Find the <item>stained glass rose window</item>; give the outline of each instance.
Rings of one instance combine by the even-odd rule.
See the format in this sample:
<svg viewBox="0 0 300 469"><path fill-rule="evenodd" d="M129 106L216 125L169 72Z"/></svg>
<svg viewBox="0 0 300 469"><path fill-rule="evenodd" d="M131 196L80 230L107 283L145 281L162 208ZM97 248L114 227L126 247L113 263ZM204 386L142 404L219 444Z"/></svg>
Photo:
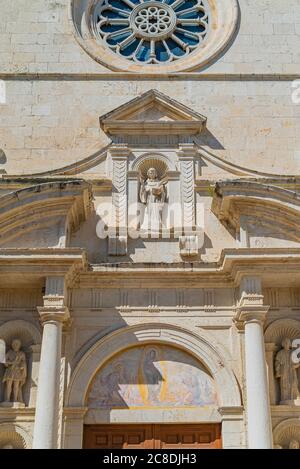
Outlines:
<svg viewBox="0 0 300 469"><path fill-rule="evenodd" d="M98 2L94 10L92 21L92 25L95 35L117 54L136 63L149 64L155 64L171 62L184 57L193 52L206 38L209 28L209 12L205 0L104 0Z"/></svg>

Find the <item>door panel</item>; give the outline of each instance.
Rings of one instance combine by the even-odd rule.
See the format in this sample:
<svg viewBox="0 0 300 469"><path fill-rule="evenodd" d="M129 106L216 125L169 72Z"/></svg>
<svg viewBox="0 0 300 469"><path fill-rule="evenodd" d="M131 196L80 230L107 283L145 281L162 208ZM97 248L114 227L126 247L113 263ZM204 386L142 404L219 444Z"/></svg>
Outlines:
<svg viewBox="0 0 300 469"><path fill-rule="evenodd" d="M221 448L221 426L217 424L192 425L180 425L177 424L173 425L154 425L155 435L155 439L160 440L160 448L167 449L183 449L202 448L204 449Z"/></svg>
<svg viewBox="0 0 300 469"><path fill-rule="evenodd" d="M102 449L198 449L216 449L221 448L221 424L202 424L198 425L192 424L149 424L147 425L87 425L84 429L84 448L89 449L95 448Z"/></svg>
<svg viewBox="0 0 300 469"><path fill-rule="evenodd" d="M136 425L105 425L101 426L97 425L87 425L84 430L84 448L89 449L95 448L100 449L149 449L153 448L153 432L152 425L144 425L140 426Z"/></svg>

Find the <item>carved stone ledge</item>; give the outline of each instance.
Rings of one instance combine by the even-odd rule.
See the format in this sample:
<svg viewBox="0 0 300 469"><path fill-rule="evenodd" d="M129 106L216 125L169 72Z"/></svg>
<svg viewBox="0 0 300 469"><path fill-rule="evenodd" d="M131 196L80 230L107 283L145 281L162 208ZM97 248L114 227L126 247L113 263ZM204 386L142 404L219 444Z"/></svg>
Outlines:
<svg viewBox="0 0 300 469"><path fill-rule="evenodd" d="M189 308L187 306L181 305L179 307L178 305L175 309L176 312L179 313L185 313L189 312Z"/></svg>
<svg viewBox="0 0 300 469"><path fill-rule="evenodd" d="M154 305L149 305L151 306L148 306L147 310L149 311L147 312L153 313L157 313L161 312L161 310L158 306Z"/></svg>
<svg viewBox="0 0 300 469"><path fill-rule="evenodd" d="M125 256L127 253L127 236L117 236L113 237L109 237L108 242L108 255L111 256Z"/></svg>
<svg viewBox="0 0 300 469"><path fill-rule="evenodd" d="M128 306L122 306L118 308L118 311L121 313L131 313L133 311L132 307Z"/></svg>
<svg viewBox="0 0 300 469"><path fill-rule="evenodd" d="M219 409L218 410L222 417L222 421L227 420L242 420L243 418L244 411L244 407L240 406L233 407L229 406L230 407L219 407Z"/></svg>
<svg viewBox="0 0 300 469"><path fill-rule="evenodd" d="M194 257L198 256L198 236L194 235L192 236L181 236L179 239L179 243L180 255L183 257Z"/></svg>

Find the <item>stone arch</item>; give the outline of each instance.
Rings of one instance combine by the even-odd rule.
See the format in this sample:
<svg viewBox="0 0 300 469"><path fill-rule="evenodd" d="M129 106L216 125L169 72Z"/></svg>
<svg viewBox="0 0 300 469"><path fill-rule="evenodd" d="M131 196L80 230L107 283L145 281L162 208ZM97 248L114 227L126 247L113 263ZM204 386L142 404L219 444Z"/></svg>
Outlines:
<svg viewBox="0 0 300 469"><path fill-rule="evenodd" d="M292 418L284 420L278 424L275 428L273 432L274 446L285 448L288 448L291 440L296 440L300 443L300 418Z"/></svg>
<svg viewBox="0 0 300 469"><path fill-rule="evenodd" d="M7 350L10 346L13 339L16 338L20 339L22 343L22 350L26 353L28 372L27 379L23 389L23 394L26 405L32 405L34 400L34 396L36 389L37 373L36 366L39 361L39 359L42 337L40 330L33 324L27 321L26 320L18 320L7 321L0 326L0 340ZM2 383L2 378L4 370L2 366L0 366L0 402L4 391Z"/></svg>
<svg viewBox="0 0 300 469"><path fill-rule="evenodd" d="M149 324L147 325L140 325L123 328L113 332L96 342L82 358L76 367L72 376L66 398L66 406L73 407L85 407L87 393L94 376L101 367L114 355L124 350L134 346L150 343L159 343L173 346L181 349L192 355L204 365L214 379L219 396L220 407L239 407L241 403L240 391L234 374L230 367L224 362L224 356L212 343L207 337L183 329L176 326L163 324Z"/></svg>
<svg viewBox="0 0 300 469"><path fill-rule="evenodd" d="M32 444L31 436L21 426L11 423L4 423L0 425L0 449L7 445L13 446L12 450L13 449L27 449L31 448Z"/></svg>
<svg viewBox="0 0 300 469"><path fill-rule="evenodd" d="M300 321L293 319L279 319L271 323L267 328L265 332L265 343L272 343L280 346L282 341L285 337L289 337L292 340L300 337Z"/></svg>

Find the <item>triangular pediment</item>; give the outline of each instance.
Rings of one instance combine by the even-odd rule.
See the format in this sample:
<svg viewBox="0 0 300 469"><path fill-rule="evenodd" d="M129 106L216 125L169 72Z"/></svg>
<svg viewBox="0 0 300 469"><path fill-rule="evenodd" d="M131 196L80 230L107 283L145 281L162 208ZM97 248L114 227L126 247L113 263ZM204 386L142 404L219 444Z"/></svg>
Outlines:
<svg viewBox="0 0 300 469"><path fill-rule="evenodd" d="M100 118L100 124L102 129L109 135L126 134L137 134L143 132L160 135L165 133L178 134L188 134L192 135L200 133L205 126L207 118L193 111L184 105L165 95L155 90L151 90L121 106Z"/></svg>

